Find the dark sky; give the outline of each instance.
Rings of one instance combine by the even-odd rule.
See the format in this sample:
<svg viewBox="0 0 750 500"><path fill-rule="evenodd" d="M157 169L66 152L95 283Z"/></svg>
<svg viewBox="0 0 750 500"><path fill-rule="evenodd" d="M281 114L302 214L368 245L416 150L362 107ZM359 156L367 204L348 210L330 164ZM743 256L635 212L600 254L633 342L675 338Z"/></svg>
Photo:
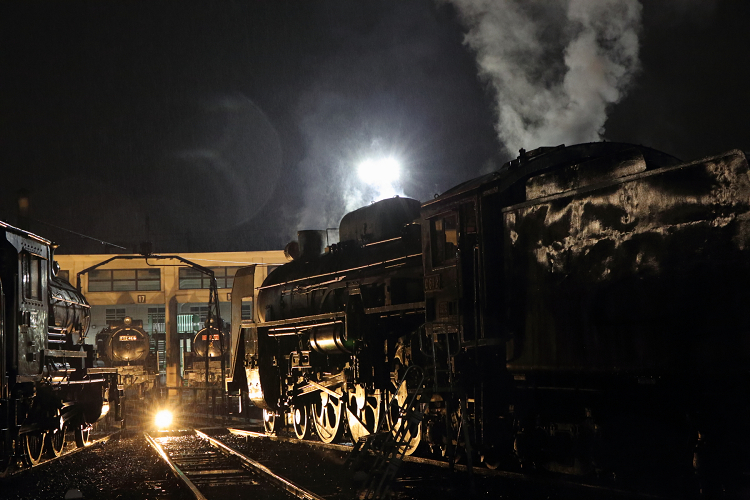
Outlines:
<svg viewBox="0 0 750 500"><path fill-rule="evenodd" d="M295 235L295 230L334 227L347 208L370 202L376 194L358 182L353 170L363 158L390 155L402 162L401 194L423 200L509 160L510 140L495 128L503 103L511 102L512 78L522 67L538 84L522 96L520 108L564 75L563 52L577 26L557 21L561 14L540 1L525 3L520 16L534 26L542 47L538 51L502 51L516 66L500 66L500 76L491 77L480 69L482 50L464 40L488 13L470 9L488 2L415 0L338 2L318 1L41 2L23 1L0 3L0 164L3 170L0 219L16 224L18 191L29 193L31 229L62 244L62 253L106 251L103 245L58 230L50 224L132 248L149 239L157 252L280 249ZM617 98L605 106L606 120L598 135L608 140L645 144L688 160L736 148L749 150L750 93L748 89L750 1L662 1L609 0L636 6L628 31L637 33L637 60L624 62L631 75L619 83ZM519 26L519 12L499 13L497 27L482 25L490 34ZM618 42L603 38L604 47Z"/></svg>

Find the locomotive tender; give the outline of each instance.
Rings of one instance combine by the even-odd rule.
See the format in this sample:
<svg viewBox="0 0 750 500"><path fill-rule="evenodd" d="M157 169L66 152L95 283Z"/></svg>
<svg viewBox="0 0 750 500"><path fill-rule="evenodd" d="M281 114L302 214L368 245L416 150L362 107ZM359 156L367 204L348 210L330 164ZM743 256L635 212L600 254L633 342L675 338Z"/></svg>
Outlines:
<svg viewBox="0 0 750 500"><path fill-rule="evenodd" d="M454 460L477 459L486 465L555 471L570 474L603 474L634 481L674 479L673 484L685 484L685 478L721 487L748 470L750 361L750 316L744 311L750 297L750 169L745 153L737 150L687 164L648 147L602 142L525 151L495 172L464 183L423 204L405 198L386 199L346 215L340 223L340 242L323 250L320 232L300 232L301 256L271 273L257 291L253 320L240 318L241 300L253 297L253 267L238 271L233 289L231 386L240 387L264 413L269 433L288 421L300 439L314 433L325 442L341 439L347 429L355 440L383 427L400 426L393 402L403 403L408 393L420 393L419 409L425 415L418 429L412 426L409 453L419 448ZM418 366L425 377L408 377L399 384L408 366Z"/></svg>
<svg viewBox="0 0 750 500"><path fill-rule="evenodd" d="M91 426L106 415L111 408L119 419L119 390L116 370L94 367L95 358L93 346L83 343L90 322L90 306L82 295L66 281L56 277L57 266L54 260L54 246L44 238L0 222L0 308L2 315L0 326L0 433L2 445L0 452L0 476L17 457L31 464L38 463L46 449L51 455L60 455L65 443L66 431L73 430L78 446L88 445Z"/></svg>

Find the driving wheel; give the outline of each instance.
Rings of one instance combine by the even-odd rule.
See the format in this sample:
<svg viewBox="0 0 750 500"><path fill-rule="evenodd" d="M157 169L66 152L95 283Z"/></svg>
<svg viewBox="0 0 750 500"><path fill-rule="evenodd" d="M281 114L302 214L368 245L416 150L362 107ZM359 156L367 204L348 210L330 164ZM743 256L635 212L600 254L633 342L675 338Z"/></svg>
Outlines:
<svg viewBox="0 0 750 500"><path fill-rule="evenodd" d="M308 405L303 404L299 405L293 406L292 411L292 419L295 436L299 439L309 439L312 435L312 426L309 420L309 410Z"/></svg>
<svg viewBox="0 0 750 500"><path fill-rule="evenodd" d="M278 420L274 412L269 410L264 409L263 412L264 429L266 434L270 435L276 433L277 429L277 424Z"/></svg>
<svg viewBox="0 0 750 500"><path fill-rule="evenodd" d="M45 434L41 432L27 433L24 438L25 444L25 457L29 465L37 465L41 460L44 449Z"/></svg>
<svg viewBox="0 0 750 500"><path fill-rule="evenodd" d="M61 455L65 445L65 432L66 430L64 426L62 429L57 429L51 432L47 433L47 437L48 445L47 449L49 453L52 457L58 457Z"/></svg>
<svg viewBox="0 0 750 500"><path fill-rule="evenodd" d="M353 441L356 443L361 438L376 432L381 418L381 395L380 390L369 391L361 387L357 387L355 393L348 393L349 400L346 406L347 412L347 420Z"/></svg>
<svg viewBox="0 0 750 500"><path fill-rule="evenodd" d="M87 425L79 427L75 429L75 441L78 448L82 448L91 445L90 435L91 427Z"/></svg>
<svg viewBox="0 0 750 500"><path fill-rule="evenodd" d="M334 396L324 391L320 391L320 400L313 405L313 420L316 431L321 441L325 443L331 443L342 439L344 431L343 419L344 403L343 398L339 396Z"/></svg>

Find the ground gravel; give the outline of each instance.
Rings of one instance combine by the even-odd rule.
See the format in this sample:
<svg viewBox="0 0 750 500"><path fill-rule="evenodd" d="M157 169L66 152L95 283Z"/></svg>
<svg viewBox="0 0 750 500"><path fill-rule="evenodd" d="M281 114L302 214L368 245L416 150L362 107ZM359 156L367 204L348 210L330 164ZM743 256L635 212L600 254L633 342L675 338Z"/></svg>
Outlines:
<svg viewBox="0 0 750 500"><path fill-rule="evenodd" d="M183 490L169 469L148 444L140 432L131 432L112 439L105 443L30 469L22 470L0 481L0 499L17 500L29 500L64 499L67 492L72 489L78 489L85 499L123 499L144 500L148 499L173 500L192 498L190 494Z"/></svg>

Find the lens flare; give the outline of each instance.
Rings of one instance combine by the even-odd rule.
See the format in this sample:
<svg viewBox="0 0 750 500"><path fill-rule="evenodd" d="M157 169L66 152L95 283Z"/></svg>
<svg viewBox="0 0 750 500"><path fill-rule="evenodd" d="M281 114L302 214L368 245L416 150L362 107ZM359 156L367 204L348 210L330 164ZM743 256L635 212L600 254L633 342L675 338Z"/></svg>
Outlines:
<svg viewBox="0 0 750 500"><path fill-rule="evenodd" d="M155 419L155 423L158 428L164 428L169 427L172 423L173 417L171 411L167 410L161 410L156 414Z"/></svg>
<svg viewBox="0 0 750 500"><path fill-rule="evenodd" d="M399 180L400 174L400 165L394 158L385 158L377 160L366 160L361 163L358 168L358 174L361 180L368 184L378 186L391 184Z"/></svg>

